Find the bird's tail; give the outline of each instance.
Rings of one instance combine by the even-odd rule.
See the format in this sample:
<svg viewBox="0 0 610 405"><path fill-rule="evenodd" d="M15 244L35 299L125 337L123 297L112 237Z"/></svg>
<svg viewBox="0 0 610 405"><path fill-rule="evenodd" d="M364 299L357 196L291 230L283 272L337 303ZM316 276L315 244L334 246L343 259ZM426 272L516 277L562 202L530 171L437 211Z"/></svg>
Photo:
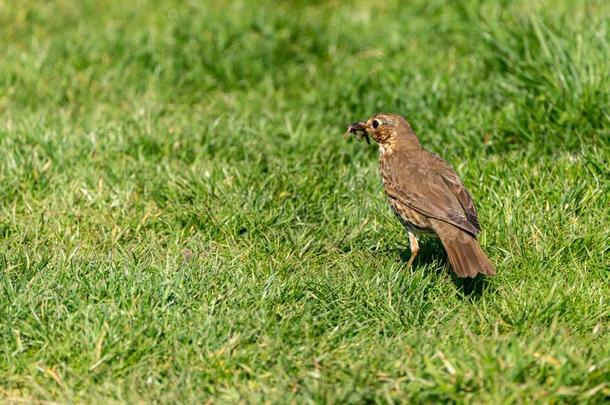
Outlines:
<svg viewBox="0 0 610 405"><path fill-rule="evenodd" d="M432 227L439 237L447 253L449 261L453 270L458 277L474 277L479 273L490 276L496 274L495 268L483 251L475 237L455 226L439 220L431 219Z"/></svg>

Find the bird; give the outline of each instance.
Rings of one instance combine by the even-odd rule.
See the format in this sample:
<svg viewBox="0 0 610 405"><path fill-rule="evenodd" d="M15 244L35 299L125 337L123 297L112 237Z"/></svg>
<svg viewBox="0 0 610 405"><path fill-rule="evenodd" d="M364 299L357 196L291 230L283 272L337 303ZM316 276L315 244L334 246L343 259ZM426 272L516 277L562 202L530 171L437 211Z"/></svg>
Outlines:
<svg viewBox="0 0 610 405"><path fill-rule="evenodd" d="M392 211L407 231L411 253L406 267L411 267L419 252L418 236L430 236L439 238L446 251L453 272L459 277L474 277L480 274L491 276L496 274L495 268L488 258L477 240L477 235L481 230L475 205L470 194L453 168L442 158L426 150L422 145L407 120L396 114L377 114L364 121L360 121L349 125L347 131L360 139L364 137L369 144L369 136L375 140L379 147L379 169L382 185Z"/></svg>

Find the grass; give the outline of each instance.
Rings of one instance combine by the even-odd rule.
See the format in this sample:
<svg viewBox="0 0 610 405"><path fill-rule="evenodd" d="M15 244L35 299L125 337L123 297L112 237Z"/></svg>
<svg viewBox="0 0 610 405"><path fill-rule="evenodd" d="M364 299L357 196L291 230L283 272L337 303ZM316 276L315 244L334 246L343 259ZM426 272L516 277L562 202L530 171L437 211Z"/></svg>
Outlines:
<svg viewBox="0 0 610 405"><path fill-rule="evenodd" d="M0 2L0 398L7 402L268 402L272 403L515 402L605 403L610 397L610 68L610 13L605 1L419 1L373 5L368 2L252 2L40 1ZM498 269L498 276L483 283L464 283L452 278L440 246L432 241L423 241L424 252L412 270L404 267L409 253L406 235L388 209L378 180L376 149L341 137L346 124L382 110L405 114L426 146L451 161L475 197L484 231L480 241Z"/></svg>

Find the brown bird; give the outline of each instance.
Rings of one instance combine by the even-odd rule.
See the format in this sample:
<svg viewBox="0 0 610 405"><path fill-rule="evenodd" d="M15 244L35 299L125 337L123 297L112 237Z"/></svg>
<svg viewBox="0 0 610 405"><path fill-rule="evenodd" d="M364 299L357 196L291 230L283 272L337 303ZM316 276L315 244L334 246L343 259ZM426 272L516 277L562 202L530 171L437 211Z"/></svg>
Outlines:
<svg viewBox="0 0 610 405"><path fill-rule="evenodd" d="M480 230L476 208L469 193L451 166L442 159L424 149L407 121L399 115L391 114L378 114L364 121L351 124L347 131L359 137L364 136L369 143L369 134L379 145L380 174L384 190L392 210L406 229L408 233L412 253L407 265L411 266L419 251L417 236L422 235L436 236L440 239L446 251L453 271L460 277L473 277L478 274L495 275L495 269L478 243L476 236Z"/></svg>

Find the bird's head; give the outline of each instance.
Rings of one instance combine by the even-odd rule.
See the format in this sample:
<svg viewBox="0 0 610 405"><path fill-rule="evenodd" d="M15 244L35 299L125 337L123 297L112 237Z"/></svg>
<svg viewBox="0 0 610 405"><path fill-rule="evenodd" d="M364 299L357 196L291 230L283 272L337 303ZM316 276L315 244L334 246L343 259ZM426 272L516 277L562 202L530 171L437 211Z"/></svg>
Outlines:
<svg viewBox="0 0 610 405"><path fill-rule="evenodd" d="M400 142L406 142L410 141L419 144L408 122L402 117L396 114L377 114L364 121L357 122L349 125L347 129L348 132L361 138L363 137L369 142L369 136L382 146L390 144L394 144Z"/></svg>

